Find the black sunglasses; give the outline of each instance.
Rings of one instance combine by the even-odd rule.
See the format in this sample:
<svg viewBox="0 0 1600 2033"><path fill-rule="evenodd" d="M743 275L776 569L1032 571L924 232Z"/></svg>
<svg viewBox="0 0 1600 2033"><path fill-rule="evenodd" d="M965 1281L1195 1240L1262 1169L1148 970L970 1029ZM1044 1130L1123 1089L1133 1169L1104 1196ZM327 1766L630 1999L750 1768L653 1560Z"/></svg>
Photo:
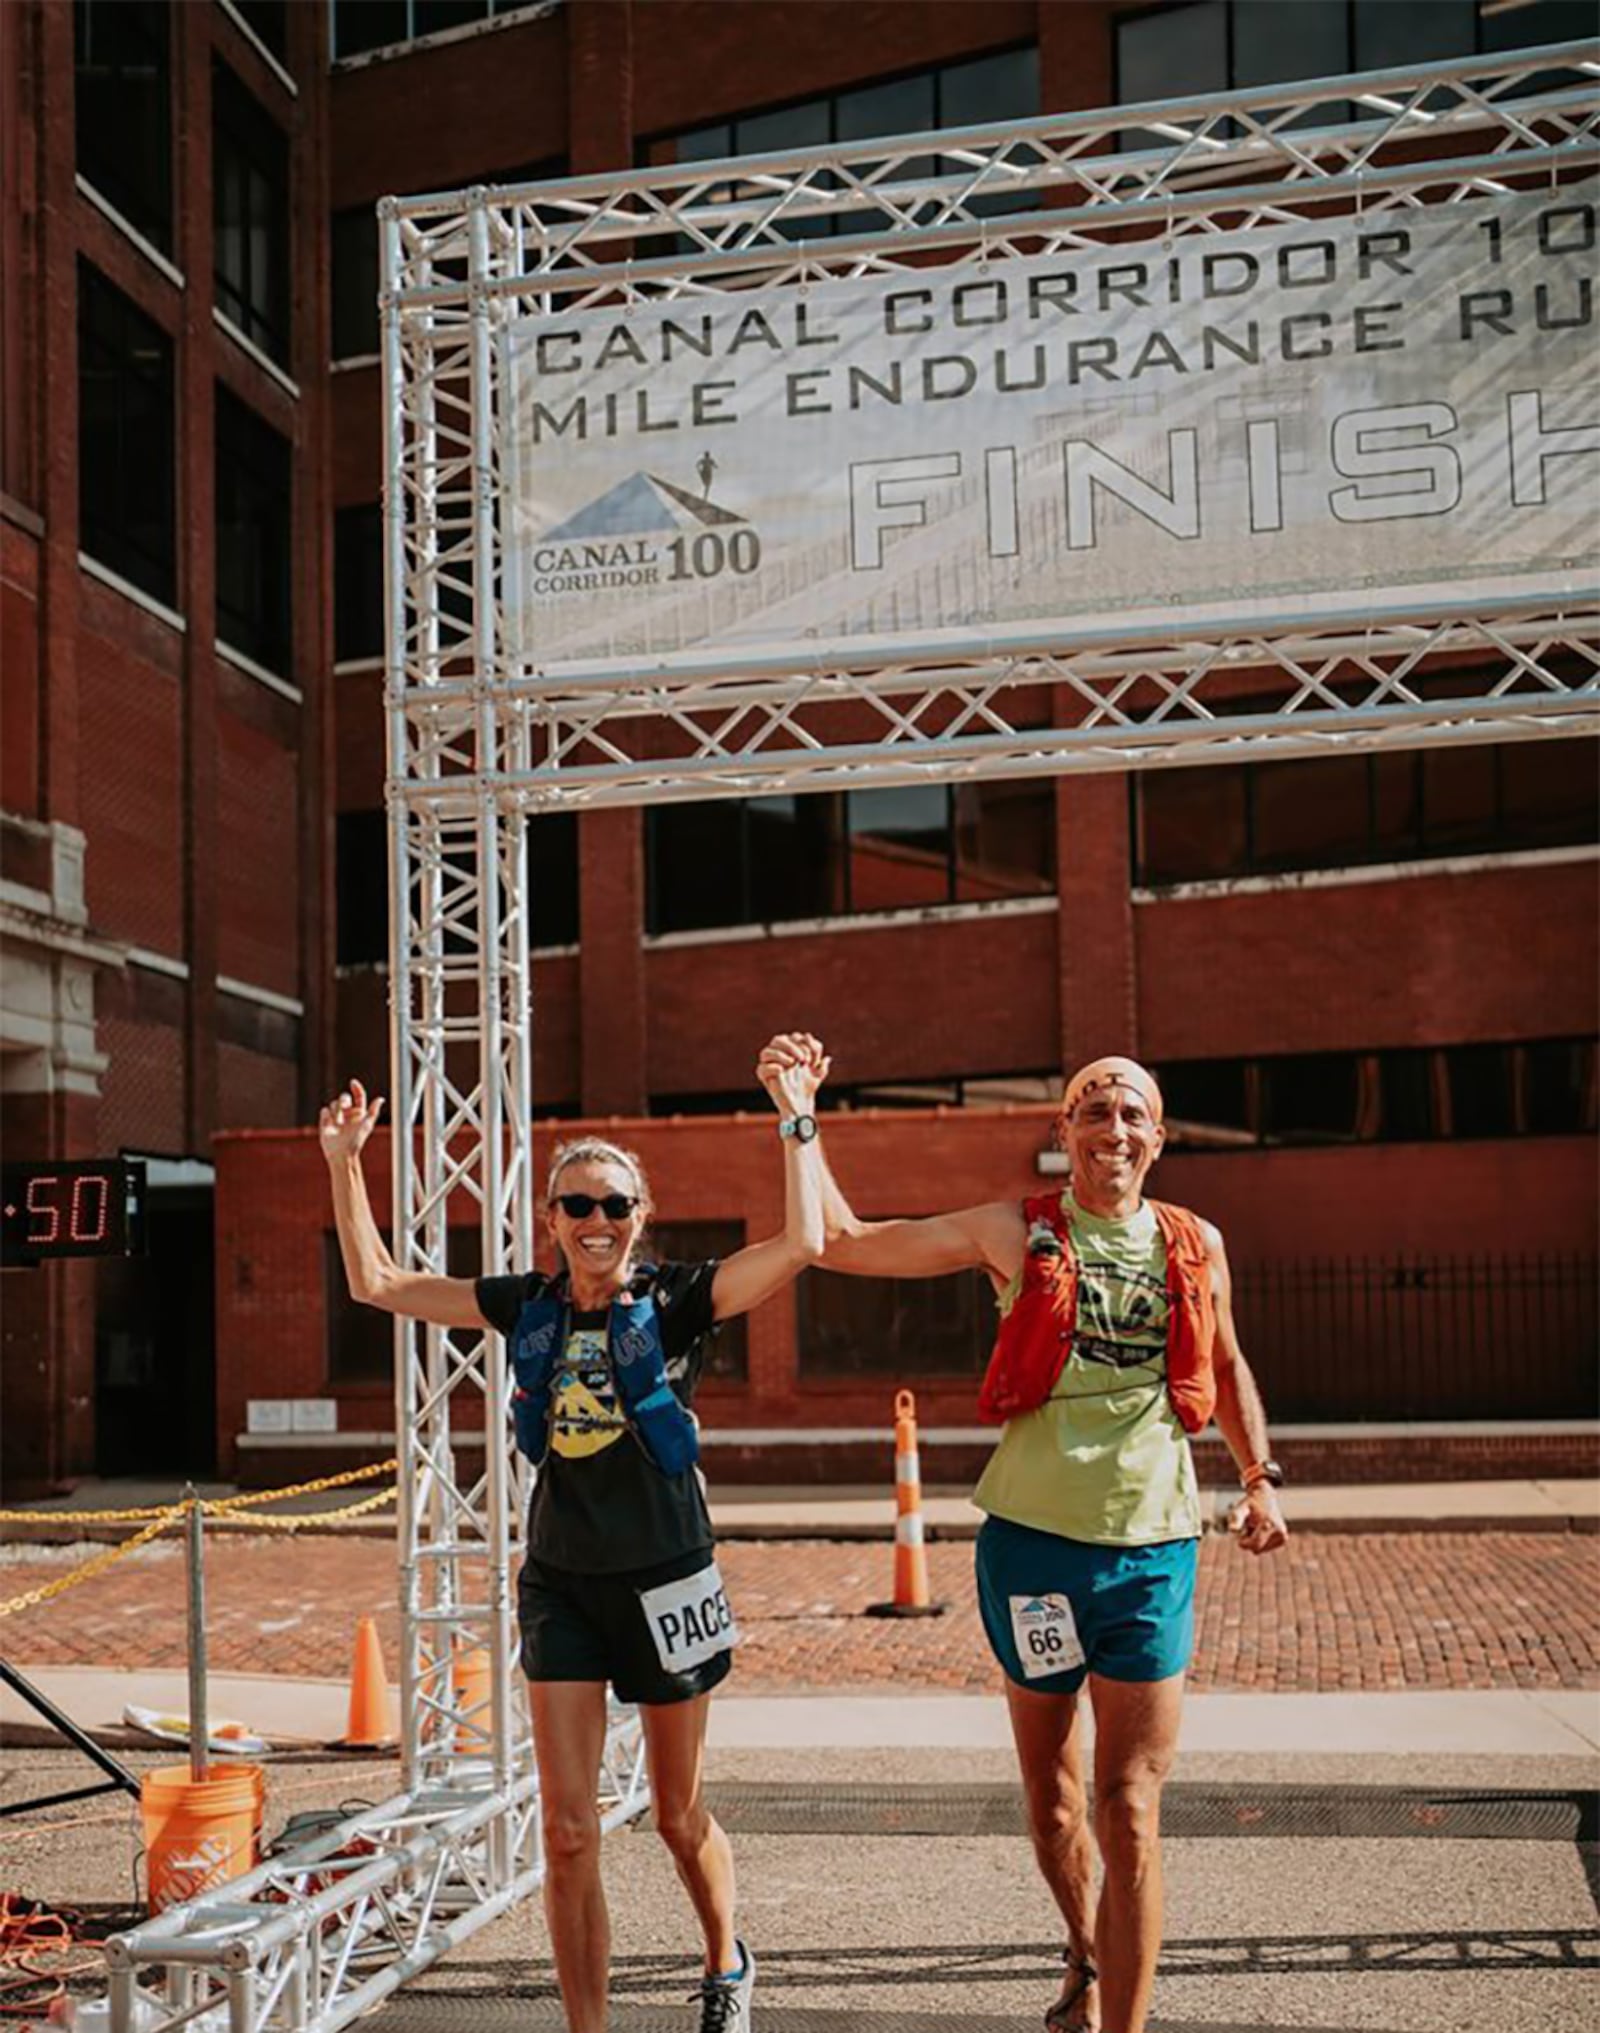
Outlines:
<svg viewBox="0 0 1600 2033"><path fill-rule="evenodd" d="M609 1220L620 1221L630 1216L639 1203L636 1197L620 1193L610 1193L599 1197L579 1192L555 1194L552 1204L557 1205L573 1220L584 1220L600 1208Z"/></svg>

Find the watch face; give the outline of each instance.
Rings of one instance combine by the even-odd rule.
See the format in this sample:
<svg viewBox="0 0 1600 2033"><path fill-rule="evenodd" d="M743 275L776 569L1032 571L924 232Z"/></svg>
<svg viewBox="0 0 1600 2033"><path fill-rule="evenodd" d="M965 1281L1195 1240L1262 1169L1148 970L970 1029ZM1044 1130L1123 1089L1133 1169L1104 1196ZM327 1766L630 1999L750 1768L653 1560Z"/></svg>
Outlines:
<svg viewBox="0 0 1600 2033"><path fill-rule="evenodd" d="M814 1115L804 1114L794 1118L793 1133L796 1140L803 1144L814 1140L818 1134L818 1128Z"/></svg>

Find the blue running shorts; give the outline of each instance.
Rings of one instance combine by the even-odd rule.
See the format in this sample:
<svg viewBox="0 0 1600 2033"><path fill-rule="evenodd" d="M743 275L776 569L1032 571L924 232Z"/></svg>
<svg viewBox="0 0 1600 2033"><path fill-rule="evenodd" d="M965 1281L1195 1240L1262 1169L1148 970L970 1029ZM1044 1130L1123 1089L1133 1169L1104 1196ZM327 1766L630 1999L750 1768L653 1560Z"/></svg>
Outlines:
<svg viewBox="0 0 1600 2033"><path fill-rule="evenodd" d="M1101 1545L1077 1541L990 1516L977 1540L976 1569L980 1608L990 1646L1009 1680L1034 1691L1050 1694L1076 1692L1089 1672L1118 1681L1155 1682L1185 1671L1192 1653L1198 1540L1186 1539L1134 1546Z"/></svg>

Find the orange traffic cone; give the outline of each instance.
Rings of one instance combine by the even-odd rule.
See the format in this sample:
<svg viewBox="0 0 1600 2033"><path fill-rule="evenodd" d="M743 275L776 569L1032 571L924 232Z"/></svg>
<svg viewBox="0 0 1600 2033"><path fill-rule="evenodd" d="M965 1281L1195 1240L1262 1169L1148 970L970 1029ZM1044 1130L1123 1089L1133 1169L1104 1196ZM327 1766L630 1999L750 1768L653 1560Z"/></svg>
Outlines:
<svg viewBox="0 0 1600 2033"><path fill-rule="evenodd" d="M946 1605L931 1602L921 1508L920 1472L914 1394L902 1388L895 1398L895 1451L897 1513L895 1531L894 1596L892 1602L870 1605L868 1615L903 1617L941 1615Z"/></svg>
<svg viewBox="0 0 1600 2033"><path fill-rule="evenodd" d="M352 1671L346 1736L339 1740L344 1746L361 1747L392 1742L396 1733L382 1653L374 1619L369 1616L358 1620Z"/></svg>

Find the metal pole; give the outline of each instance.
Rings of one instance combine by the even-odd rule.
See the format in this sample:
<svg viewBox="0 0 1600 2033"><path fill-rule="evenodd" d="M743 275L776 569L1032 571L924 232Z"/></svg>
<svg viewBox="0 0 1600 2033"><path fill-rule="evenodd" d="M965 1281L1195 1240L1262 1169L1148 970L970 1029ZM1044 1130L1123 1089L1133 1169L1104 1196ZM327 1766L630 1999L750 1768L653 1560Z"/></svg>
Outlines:
<svg viewBox="0 0 1600 2033"><path fill-rule="evenodd" d="M209 1776L203 1525L203 1513L200 1500L192 1482L185 1488L187 1575L187 1649L189 1696L190 1769L192 1782L203 1783Z"/></svg>

